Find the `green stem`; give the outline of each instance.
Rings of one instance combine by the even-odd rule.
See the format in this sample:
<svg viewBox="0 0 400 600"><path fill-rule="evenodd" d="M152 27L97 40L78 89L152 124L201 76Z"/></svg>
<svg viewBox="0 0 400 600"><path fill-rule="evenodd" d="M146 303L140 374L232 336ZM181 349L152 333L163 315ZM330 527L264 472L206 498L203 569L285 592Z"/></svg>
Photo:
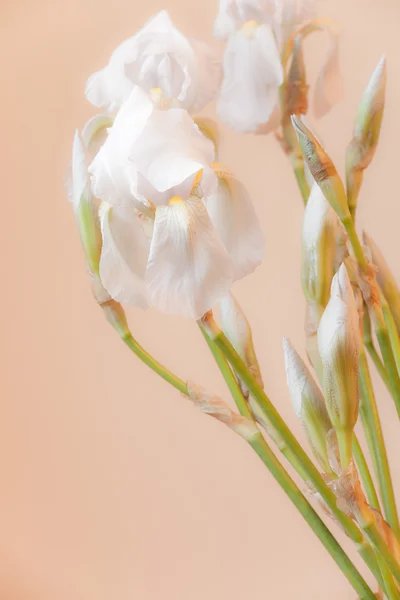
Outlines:
<svg viewBox="0 0 400 600"><path fill-rule="evenodd" d="M382 537L379 531L375 522L366 524L362 527L367 537L375 549L380 555L380 556L386 563L397 582L400 584L400 566L387 544Z"/></svg>
<svg viewBox="0 0 400 600"><path fill-rule="evenodd" d="M305 172L304 163L302 157L295 156L294 158L290 160L297 183L305 206L309 200L310 190L306 179Z"/></svg>
<svg viewBox="0 0 400 600"><path fill-rule="evenodd" d="M381 352L386 372L387 372L392 394L395 404L397 412L400 418L400 379L393 353L387 328L382 314L382 321L379 315L379 322L376 326L376 334ZM372 317L373 321L374 317Z"/></svg>
<svg viewBox="0 0 400 600"><path fill-rule="evenodd" d="M382 577L384 583L383 588L386 596L388 600L399 600L400 596L399 591L396 585L392 575L389 569L386 564L381 557L377 555L378 564L381 571Z"/></svg>
<svg viewBox="0 0 400 600"><path fill-rule="evenodd" d="M368 306L381 352L384 364L389 380L393 397L399 417L400 417L400 378L394 358L388 332L379 299L372 298ZM351 216L341 220L345 228L356 259L362 271L366 270L368 263L358 236Z"/></svg>
<svg viewBox="0 0 400 600"><path fill-rule="evenodd" d="M353 249L354 255L358 263L362 269L366 268L368 263L354 225L353 219L350 216L341 220L346 230L348 237L350 243Z"/></svg>
<svg viewBox="0 0 400 600"><path fill-rule="evenodd" d="M382 310L385 321L387 327L389 338L391 344L392 350L398 373L400 373L400 340L397 328L392 312L386 299L382 293L381 298Z"/></svg>
<svg viewBox="0 0 400 600"><path fill-rule="evenodd" d="M354 589L361 598L375 600L374 594L337 541L279 461L260 432L259 434L247 440L251 446L258 455L278 483L335 561ZM220 350L207 334L203 327L200 328L229 389L234 399L239 412L244 416L254 421L254 418L229 364Z"/></svg>
<svg viewBox="0 0 400 600"><path fill-rule="evenodd" d="M226 337L216 324L210 313L205 316L203 323L209 336L221 350L237 374L245 384L258 403L264 414L266 419L284 440L292 453L296 454L307 475L307 481L311 483L327 505L329 509L348 535L359 547L363 547L363 536L355 523L337 507L335 495L326 484L322 476L296 439L271 402ZM375 558L363 550L363 557L367 557L368 563L375 577L380 578L380 573Z"/></svg>
<svg viewBox="0 0 400 600"><path fill-rule="evenodd" d="M268 433L280 451L304 481L307 481L307 474L304 470L302 465L295 454L291 453L286 444L269 423L265 423L265 415L261 415L257 405L252 402L251 396L245 406L249 406L251 418L255 418L258 422ZM243 396L242 392L235 376L232 372L231 368L224 355L207 333L200 323L200 329L208 345L221 372L236 403L239 409L238 402Z"/></svg>
<svg viewBox="0 0 400 600"><path fill-rule="evenodd" d="M364 343L369 355L373 362L387 389L391 394L391 389L389 380L383 363L377 351L373 342Z"/></svg>
<svg viewBox="0 0 400 600"><path fill-rule="evenodd" d="M340 568L360 597L365 599L376 600L375 595L329 530L309 503L286 471L280 463L261 434L255 437L249 442L284 491L309 525Z"/></svg>
<svg viewBox="0 0 400 600"><path fill-rule="evenodd" d="M108 300L100 305L106 318L119 336L125 343L135 354L138 358L162 378L183 394L188 395L187 385L184 381L166 368L149 354L133 337L129 329L125 313L121 305L113 300Z"/></svg>
<svg viewBox="0 0 400 600"><path fill-rule="evenodd" d="M360 444L355 434L354 433L353 440L353 453L367 497L369 503L371 507L379 511L380 509L379 501L371 473Z"/></svg>
<svg viewBox="0 0 400 600"><path fill-rule="evenodd" d="M126 344L136 355L136 356L156 373L183 394L188 395L186 383L162 365L156 360L135 340L131 334L127 334L123 339Z"/></svg>
<svg viewBox="0 0 400 600"><path fill-rule="evenodd" d="M372 383L365 351L361 348L359 368L360 372L361 404L360 409L363 425L365 429L370 452L373 457L375 472L378 479L380 492L384 509L385 516L389 524L398 538L400 538L400 526L390 469L381 423L378 408Z"/></svg>

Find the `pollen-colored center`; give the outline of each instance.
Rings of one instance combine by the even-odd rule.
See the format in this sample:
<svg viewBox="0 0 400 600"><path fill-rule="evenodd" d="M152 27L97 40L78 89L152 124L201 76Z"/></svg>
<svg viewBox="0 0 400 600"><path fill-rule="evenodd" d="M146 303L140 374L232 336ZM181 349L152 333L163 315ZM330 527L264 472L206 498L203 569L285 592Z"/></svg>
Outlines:
<svg viewBox="0 0 400 600"><path fill-rule="evenodd" d="M255 32L259 26L259 23L255 20L247 20L242 26L241 31L247 38L251 38L253 37Z"/></svg>

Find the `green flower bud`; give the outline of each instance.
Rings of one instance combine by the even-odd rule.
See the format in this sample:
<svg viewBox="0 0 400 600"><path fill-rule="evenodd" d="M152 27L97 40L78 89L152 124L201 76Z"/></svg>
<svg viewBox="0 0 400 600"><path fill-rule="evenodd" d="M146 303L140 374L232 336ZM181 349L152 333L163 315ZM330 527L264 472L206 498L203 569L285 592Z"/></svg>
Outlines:
<svg viewBox="0 0 400 600"><path fill-rule="evenodd" d="M292 123L297 136L302 153L307 163L311 173L315 181L318 185L329 203L342 221L349 219L350 215L344 186L336 169L332 161L322 146L310 131L298 117L292 114Z"/></svg>
<svg viewBox="0 0 400 600"><path fill-rule="evenodd" d="M308 302L316 304L323 311L329 301L331 284L334 274L336 254L336 243L338 235L338 218L326 199L319 186L314 183L304 212L302 234L302 267L301 276L303 291Z"/></svg>
<svg viewBox="0 0 400 600"><path fill-rule="evenodd" d="M323 367L323 386L327 409L338 439L342 469L346 469L352 456L352 443L353 431L358 417L359 401L359 365L360 339L359 316L355 299L345 265L343 263L333 280L331 290L331 298L321 319L318 331L318 346Z"/></svg>
<svg viewBox="0 0 400 600"><path fill-rule="evenodd" d="M100 225L98 217L98 211L91 193L89 177L87 167L85 150L77 130L74 138L73 147L72 170L72 203L77 221L87 264L89 271L95 275L99 275L99 267L102 243Z"/></svg>
<svg viewBox="0 0 400 600"><path fill-rule="evenodd" d="M304 429L313 452L321 467L326 474L333 474L329 459L329 455L327 445L328 433L332 428L332 424L327 411L324 398L322 393L305 364L288 339L284 337L283 344L287 383L295 412L301 423Z"/></svg>
<svg viewBox="0 0 400 600"><path fill-rule="evenodd" d="M359 107L352 139L348 147L346 155L346 171L348 200L351 213L355 214L358 197L363 178L363 173L373 159L379 140L384 110L386 83L386 59L382 57L372 75L362 97Z"/></svg>

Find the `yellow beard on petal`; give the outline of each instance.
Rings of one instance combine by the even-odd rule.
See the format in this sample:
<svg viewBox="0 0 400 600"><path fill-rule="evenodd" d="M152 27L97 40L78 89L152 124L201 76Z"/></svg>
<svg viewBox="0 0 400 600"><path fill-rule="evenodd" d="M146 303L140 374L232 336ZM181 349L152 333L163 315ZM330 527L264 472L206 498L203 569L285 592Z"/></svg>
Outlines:
<svg viewBox="0 0 400 600"><path fill-rule="evenodd" d="M214 172L219 179L231 178L232 177L232 173L227 166L222 163L218 162L212 162L211 166Z"/></svg>
<svg viewBox="0 0 400 600"><path fill-rule="evenodd" d="M190 195L195 195L197 190L201 183L203 175L203 169L200 169L197 173L194 180L190 191Z"/></svg>
<svg viewBox="0 0 400 600"><path fill-rule="evenodd" d="M184 203L184 199L179 196L174 196L168 200L168 204L170 205L174 205Z"/></svg>

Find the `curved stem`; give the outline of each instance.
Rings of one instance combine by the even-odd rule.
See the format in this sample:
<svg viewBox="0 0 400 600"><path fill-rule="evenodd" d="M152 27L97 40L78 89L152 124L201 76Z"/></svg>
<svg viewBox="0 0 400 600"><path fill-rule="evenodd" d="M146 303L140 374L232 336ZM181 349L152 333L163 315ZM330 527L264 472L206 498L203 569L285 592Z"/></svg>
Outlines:
<svg viewBox="0 0 400 600"><path fill-rule="evenodd" d="M248 442L261 459L272 475L295 506L337 564L357 593L361 598L376 600L374 594L332 534L279 461L260 432L257 436L250 438ZM254 418L232 370L222 352L208 335L204 328L199 326L233 397L240 414L254 421Z"/></svg>
<svg viewBox="0 0 400 600"><path fill-rule="evenodd" d="M360 444L355 434L353 436L353 452L354 456L358 469L367 497L369 503L371 507L379 511L380 511L379 501L372 476Z"/></svg>
<svg viewBox="0 0 400 600"><path fill-rule="evenodd" d="M165 367L148 353L135 339L132 335L129 329L125 313L121 305L113 300L110 300L100 305L106 318L120 337L125 343L135 354L138 358L162 378L183 394L188 395L187 387L185 382Z"/></svg>
<svg viewBox="0 0 400 600"><path fill-rule="evenodd" d="M387 375L386 370L373 342L372 341L364 344L371 359L373 362L387 389L391 393L390 383Z"/></svg>
<svg viewBox="0 0 400 600"><path fill-rule="evenodd" d="M363 548L363 558L367 554L363 545L364 537L355 523L337 507L335 495L326 484L322 476L285 423L278 412L226 337L216 324L210 312L203 319L203 324L207 333L223 353L237 374L244 382L264 413L268 421L284 440L292 453L296 454L308 476L307 481L311 483L327 505L329 509L348 535L358 546ZM376 578L380 579L380 572L374 557L368 552L369 565Z"/></svg>
<svg viewBox="0 0 400 600"><path fill-rule="evenodd" d="M360 361L359 365L360 373L361 403L360 412L363 425L366 432L367 441L370 447L370 452L374 462L375 473L378 479L380 492L384 509L385 516L389 524L398 538L400 537L400 526L390 469L381 423L377 404L371 379L367 360L364 349L361 346Z"/></svg>

